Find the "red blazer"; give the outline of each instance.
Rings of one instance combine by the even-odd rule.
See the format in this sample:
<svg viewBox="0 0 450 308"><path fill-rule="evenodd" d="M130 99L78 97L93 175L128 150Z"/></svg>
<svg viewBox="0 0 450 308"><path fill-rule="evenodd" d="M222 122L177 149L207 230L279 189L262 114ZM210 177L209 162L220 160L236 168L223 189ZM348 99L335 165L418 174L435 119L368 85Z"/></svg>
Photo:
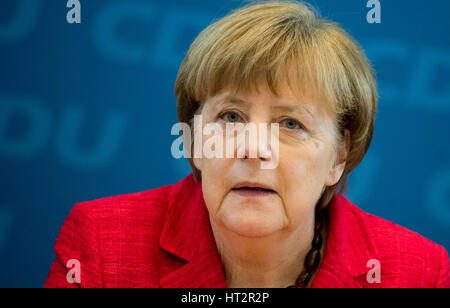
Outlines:
<svg viewBox="0 0 450 308"><path fill-rule="evenodd" d="M142 192L112 197L76 204L63 225L55 245L56 258L51 267L44 287L227 287L221 262L213 236L200 184L196 184L192 173L178 183ZM364 212L340 195L330 205L330 228L324 256L311 286L315 288L324 287L450 287L449 258L444 248L415 233L393 223ZM65 267L70 259L80 260L80 283L69 284L66 277L72 266ZM368 283L367 274L373 268L366 265L372 259L379 260L381 283Z"/></svg>

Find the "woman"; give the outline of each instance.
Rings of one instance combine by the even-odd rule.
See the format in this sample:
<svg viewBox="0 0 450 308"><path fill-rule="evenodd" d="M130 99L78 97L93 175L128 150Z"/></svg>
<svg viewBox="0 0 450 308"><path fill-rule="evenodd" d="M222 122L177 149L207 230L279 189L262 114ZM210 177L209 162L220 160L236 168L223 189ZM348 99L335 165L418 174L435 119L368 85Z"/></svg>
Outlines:
<svg viewBox="0 0 450 308"><path fill-rule="evenodd" d="M196 145L192 140L204 134L207 124L219 128L216 140L232 141L232 156L201 156L188 157L193 172L176 184L142 192L76 204L63 226L55 245L56 257L45 285L49 287L450 287L449 258L444 248L403 227L363 212L342 195L349 174L362 160L369 147L373 132L378 99L372 67L357 43L336 24L317 17L304 3L266 2L244 7L210 25L193 42L180 68L175 85L179 121L190 125L194 133L182 135L189 153L208 147L206 139ZM275 141L256 148L241 142L234 143L235 133L224 132L228 125L276 124ZM201 125L195 129L194 116L201 116ZM262 164L274 163L272 168L261 168Z"/></svg>

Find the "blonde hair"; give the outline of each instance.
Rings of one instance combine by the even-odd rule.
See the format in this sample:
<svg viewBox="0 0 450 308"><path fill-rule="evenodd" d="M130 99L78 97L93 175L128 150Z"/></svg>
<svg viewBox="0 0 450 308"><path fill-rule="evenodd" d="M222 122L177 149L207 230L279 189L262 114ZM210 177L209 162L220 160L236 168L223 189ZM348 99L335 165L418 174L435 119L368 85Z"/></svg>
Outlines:
<svg viewBox="0 0 450 308"><path fill-rule="evenodd" d="M179 122L192 124L193 116L199 112L206 98L215 95L227 87L234 91L259 89L258 82L262 75L273 94L279 96L281 87L287 84L294 93L304 93L309 92L320 93L336 116L336 125L341 139L346 129L350 131L350 145L344 173L336 185L326 188L319 201L322 207L326 207L338 188L341 193L346 187L348 174L361 162L369 147L372 138L378 99L374 71L359 44L344 30L336 23L319 17L318 13L307 3L295 1L258 1L233 11L228 15L210 25L200 33L191 45L180 67L176 80L174 89L177 101L177 110ZM194 164L192 158L188 158L195 179L198 183L201 174Z"/></svg>

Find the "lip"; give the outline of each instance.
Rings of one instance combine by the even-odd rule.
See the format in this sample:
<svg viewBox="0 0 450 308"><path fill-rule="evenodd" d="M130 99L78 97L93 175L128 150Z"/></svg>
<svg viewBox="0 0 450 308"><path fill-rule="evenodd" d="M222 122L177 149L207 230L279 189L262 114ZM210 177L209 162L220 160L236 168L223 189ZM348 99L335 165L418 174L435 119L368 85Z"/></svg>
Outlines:
<svg viewBox="0 0 450 308"><path fill-rule="evenodd" d="M260 183L256 182L252 182L246 181L244 182L240 182L233 186L233 189L236 188L248 187L253 188L260 188L264 189L273 190L273 188L267 185Z"/></svg>
<svg viewBox="0 0 450 308"><path fill-rule="evenodd" d="M243 197L262 197L271 196L275 194L275 192L273 191L264 190L244 189L234 189L231 191Z"/></svg>
<svg viewBox="0 0 450 308"><path fill-rule="evenodd" d="M240 182L233 186L232 191L242 196L249 197L267 196L272 195L276 193L274 189L268 185L256 182L250 182L246 181L244 182Z"/></svg>

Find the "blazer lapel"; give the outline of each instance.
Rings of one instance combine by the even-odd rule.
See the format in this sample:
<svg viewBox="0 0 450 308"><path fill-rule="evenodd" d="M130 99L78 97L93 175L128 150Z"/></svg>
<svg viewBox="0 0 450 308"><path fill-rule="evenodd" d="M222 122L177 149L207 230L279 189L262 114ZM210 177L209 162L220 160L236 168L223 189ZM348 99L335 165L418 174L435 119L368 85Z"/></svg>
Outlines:
<svg viewBox="0 0 450 308"><path fill-rule="evenodd" d="M227 287L221 264L216 253L211 252L209 253L204 253L200 254L191 261L178 269L163 276L160 281L160 286L166 288L225 288Z"/></svg>
<svg viewBox="0 0 450 308"><path fill-rule="evenodd" d="M368 261L374 259L381 261L375 244L373 235L366 220L368 214L365 213L354 205L343 196L338 194L330 205L330 226L328 232L328 236L325 253L317 274L312 284L312 287L322 287L355 288L370 287L366 277L371 268L367 267Z"/></svg>
<svg viewBox="0 0 450 308"><path fill-rule="evenodd" d="M160 243L161 248L171 254L187 262L183 265L175 268L161 277L160 282L160 287L177 288L205 288L226 287L226 282L220 257L215 243L210 224L208 212L203 197L201 189L201 183L196 183L192 174L185 178L174 186L170 196L166 220L161 234Z"/></svg>

